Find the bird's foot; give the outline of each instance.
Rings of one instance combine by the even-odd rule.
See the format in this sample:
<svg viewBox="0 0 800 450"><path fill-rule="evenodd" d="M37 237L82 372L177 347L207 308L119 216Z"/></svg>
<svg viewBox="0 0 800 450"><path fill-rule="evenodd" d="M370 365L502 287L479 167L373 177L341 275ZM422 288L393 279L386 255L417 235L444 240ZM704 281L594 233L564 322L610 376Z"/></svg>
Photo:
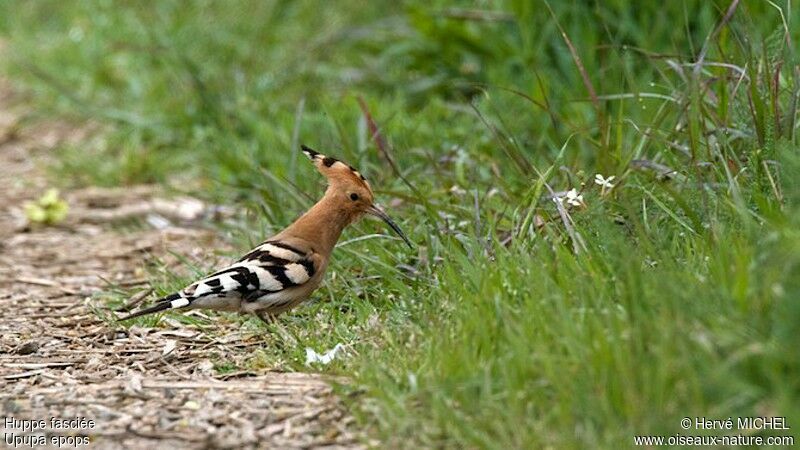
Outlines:
<svg viewBox="0 0 800 450"><path fill-rule="evenodd" d="M285 328L277 319L277 315L258 311L254 313L262 322L264 322L271 331L278 334L285 342L295 345L299 342L298 337Z"/></svg>
<svg viewBox="0 0 800 450"><path fill-rule="evenodd" d="M276 316L265 312L259 311L258 311L254 313L259 319L267 325L273 325L277 324Z"/></svg>

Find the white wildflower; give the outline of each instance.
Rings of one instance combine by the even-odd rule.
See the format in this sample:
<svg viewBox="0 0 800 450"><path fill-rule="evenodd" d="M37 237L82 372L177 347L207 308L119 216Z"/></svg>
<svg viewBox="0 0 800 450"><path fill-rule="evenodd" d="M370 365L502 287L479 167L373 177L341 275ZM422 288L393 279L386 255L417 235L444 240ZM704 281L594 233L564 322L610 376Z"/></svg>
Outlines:
<svg viewBox="0 0 800 450"><path fill-rule="evenodd" d="M566 199L567 203L573 206L581 206L583 203L583 194L578 194L577 189L573 188L566 193Z"/></svg>
<svg viewBox="0 0 800 450"><path fill-rule="evenodd" d="M575 206L580 206L584 203L582 194L579 194L575 188L573 188L565 193L561 193L555 194L552 198L553 201L558 204L564 205L565 201L568 205Z"/></svg>
<svg viewBox="0 0 800 450"><path fill-rule="evenodd" d="M614 183L613 185L612 182L615 178L613 175L606 178L601 174L595 174L595 181L594 179L595 184L601 185L601 195L605 195L606 192L614 187Z"/></svg>
<svg viewBox="0 0 800 450"><path fill-rule="evenodd" d="M612 189L614 186L611 182L616 178L613 175L606 178L601 174L596 174L595 177L595 183L603 187L604 188Z"/></svg>
<svg viewBox="0 0 800 450"><path fill-rule="evenodd" d="M453 185L450 189L449 192L452 194L460 196L466 194L466 190L457 185Z"/></svg>

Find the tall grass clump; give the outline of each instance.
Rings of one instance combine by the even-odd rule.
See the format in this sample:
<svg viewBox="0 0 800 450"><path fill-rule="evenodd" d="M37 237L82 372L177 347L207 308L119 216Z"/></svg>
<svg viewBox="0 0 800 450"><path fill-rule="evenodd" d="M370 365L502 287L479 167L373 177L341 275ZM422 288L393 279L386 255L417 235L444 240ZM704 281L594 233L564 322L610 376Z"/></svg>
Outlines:
<svg viewBox="0 0 800 450"><path fill-rule="evenodd" d="M671 56L638 49L635 55L620 51L606 64L647 64L655 78L647 84L629 84L632 73L617 92L593 86L592 71L573 47L578 40L565 31L562 36L585 87L596 127L575 130L548 163L530 164L529 189L481 218L492 231L480 236L467 230L442 236L443 262L431 268L436 294L413 310L421 325L373 348L375 355L405 364L367 365L362 369L378 412L372 415L387 440L399 446L410 441L426 446L498 448L631 447L634 434L678 434L681 417L785 416L797 421L798 374L798 307L791 301L798 269L798 236L790 224L798 215L796 192L798 67L790 30L784 21L759 39L736 1L721 13L703 41L687 56ZM497 148L526 165L531 135L510 128L526 123L506 114L503 106L493 119L482 120ZM547 104L519 93L517 102L554 113ZM476 193L476 209L492 211L490 195ZM491 109L496 98L486 98L480 109ZM540 114L543 122L570 118ZM602 172L595 184L590 167Z"/></svg>

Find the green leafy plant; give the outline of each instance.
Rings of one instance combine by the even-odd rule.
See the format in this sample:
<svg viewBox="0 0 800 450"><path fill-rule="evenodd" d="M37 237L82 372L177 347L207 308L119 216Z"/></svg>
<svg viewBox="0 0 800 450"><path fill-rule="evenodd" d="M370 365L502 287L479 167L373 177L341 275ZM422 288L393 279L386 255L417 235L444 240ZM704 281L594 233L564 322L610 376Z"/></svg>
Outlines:
<svg viewBox="0 0 800 450"><path fill-rule="evenodd" d="M53 225L61 222L65 219L68 212L68 203L59 197L59 191L54 188L46 190L45 194L35 201L24 203L24 211L29 222L38 224Z"/></svg>

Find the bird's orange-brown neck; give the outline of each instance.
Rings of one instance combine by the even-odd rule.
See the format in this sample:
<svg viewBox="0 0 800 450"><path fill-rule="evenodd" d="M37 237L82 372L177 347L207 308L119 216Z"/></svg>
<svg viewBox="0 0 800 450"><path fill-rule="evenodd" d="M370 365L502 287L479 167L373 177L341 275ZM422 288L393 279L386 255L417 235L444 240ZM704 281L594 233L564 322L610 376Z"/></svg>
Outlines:
<svg viewBox="0 0 800 450"><path fill-rule="evenodd" d="M344 228L358 216L353 211L346 207L340 199L329 190L315 205L282 232L281 235L300 238L314 243L316 251L326 256L330 255Z"/></svg>

